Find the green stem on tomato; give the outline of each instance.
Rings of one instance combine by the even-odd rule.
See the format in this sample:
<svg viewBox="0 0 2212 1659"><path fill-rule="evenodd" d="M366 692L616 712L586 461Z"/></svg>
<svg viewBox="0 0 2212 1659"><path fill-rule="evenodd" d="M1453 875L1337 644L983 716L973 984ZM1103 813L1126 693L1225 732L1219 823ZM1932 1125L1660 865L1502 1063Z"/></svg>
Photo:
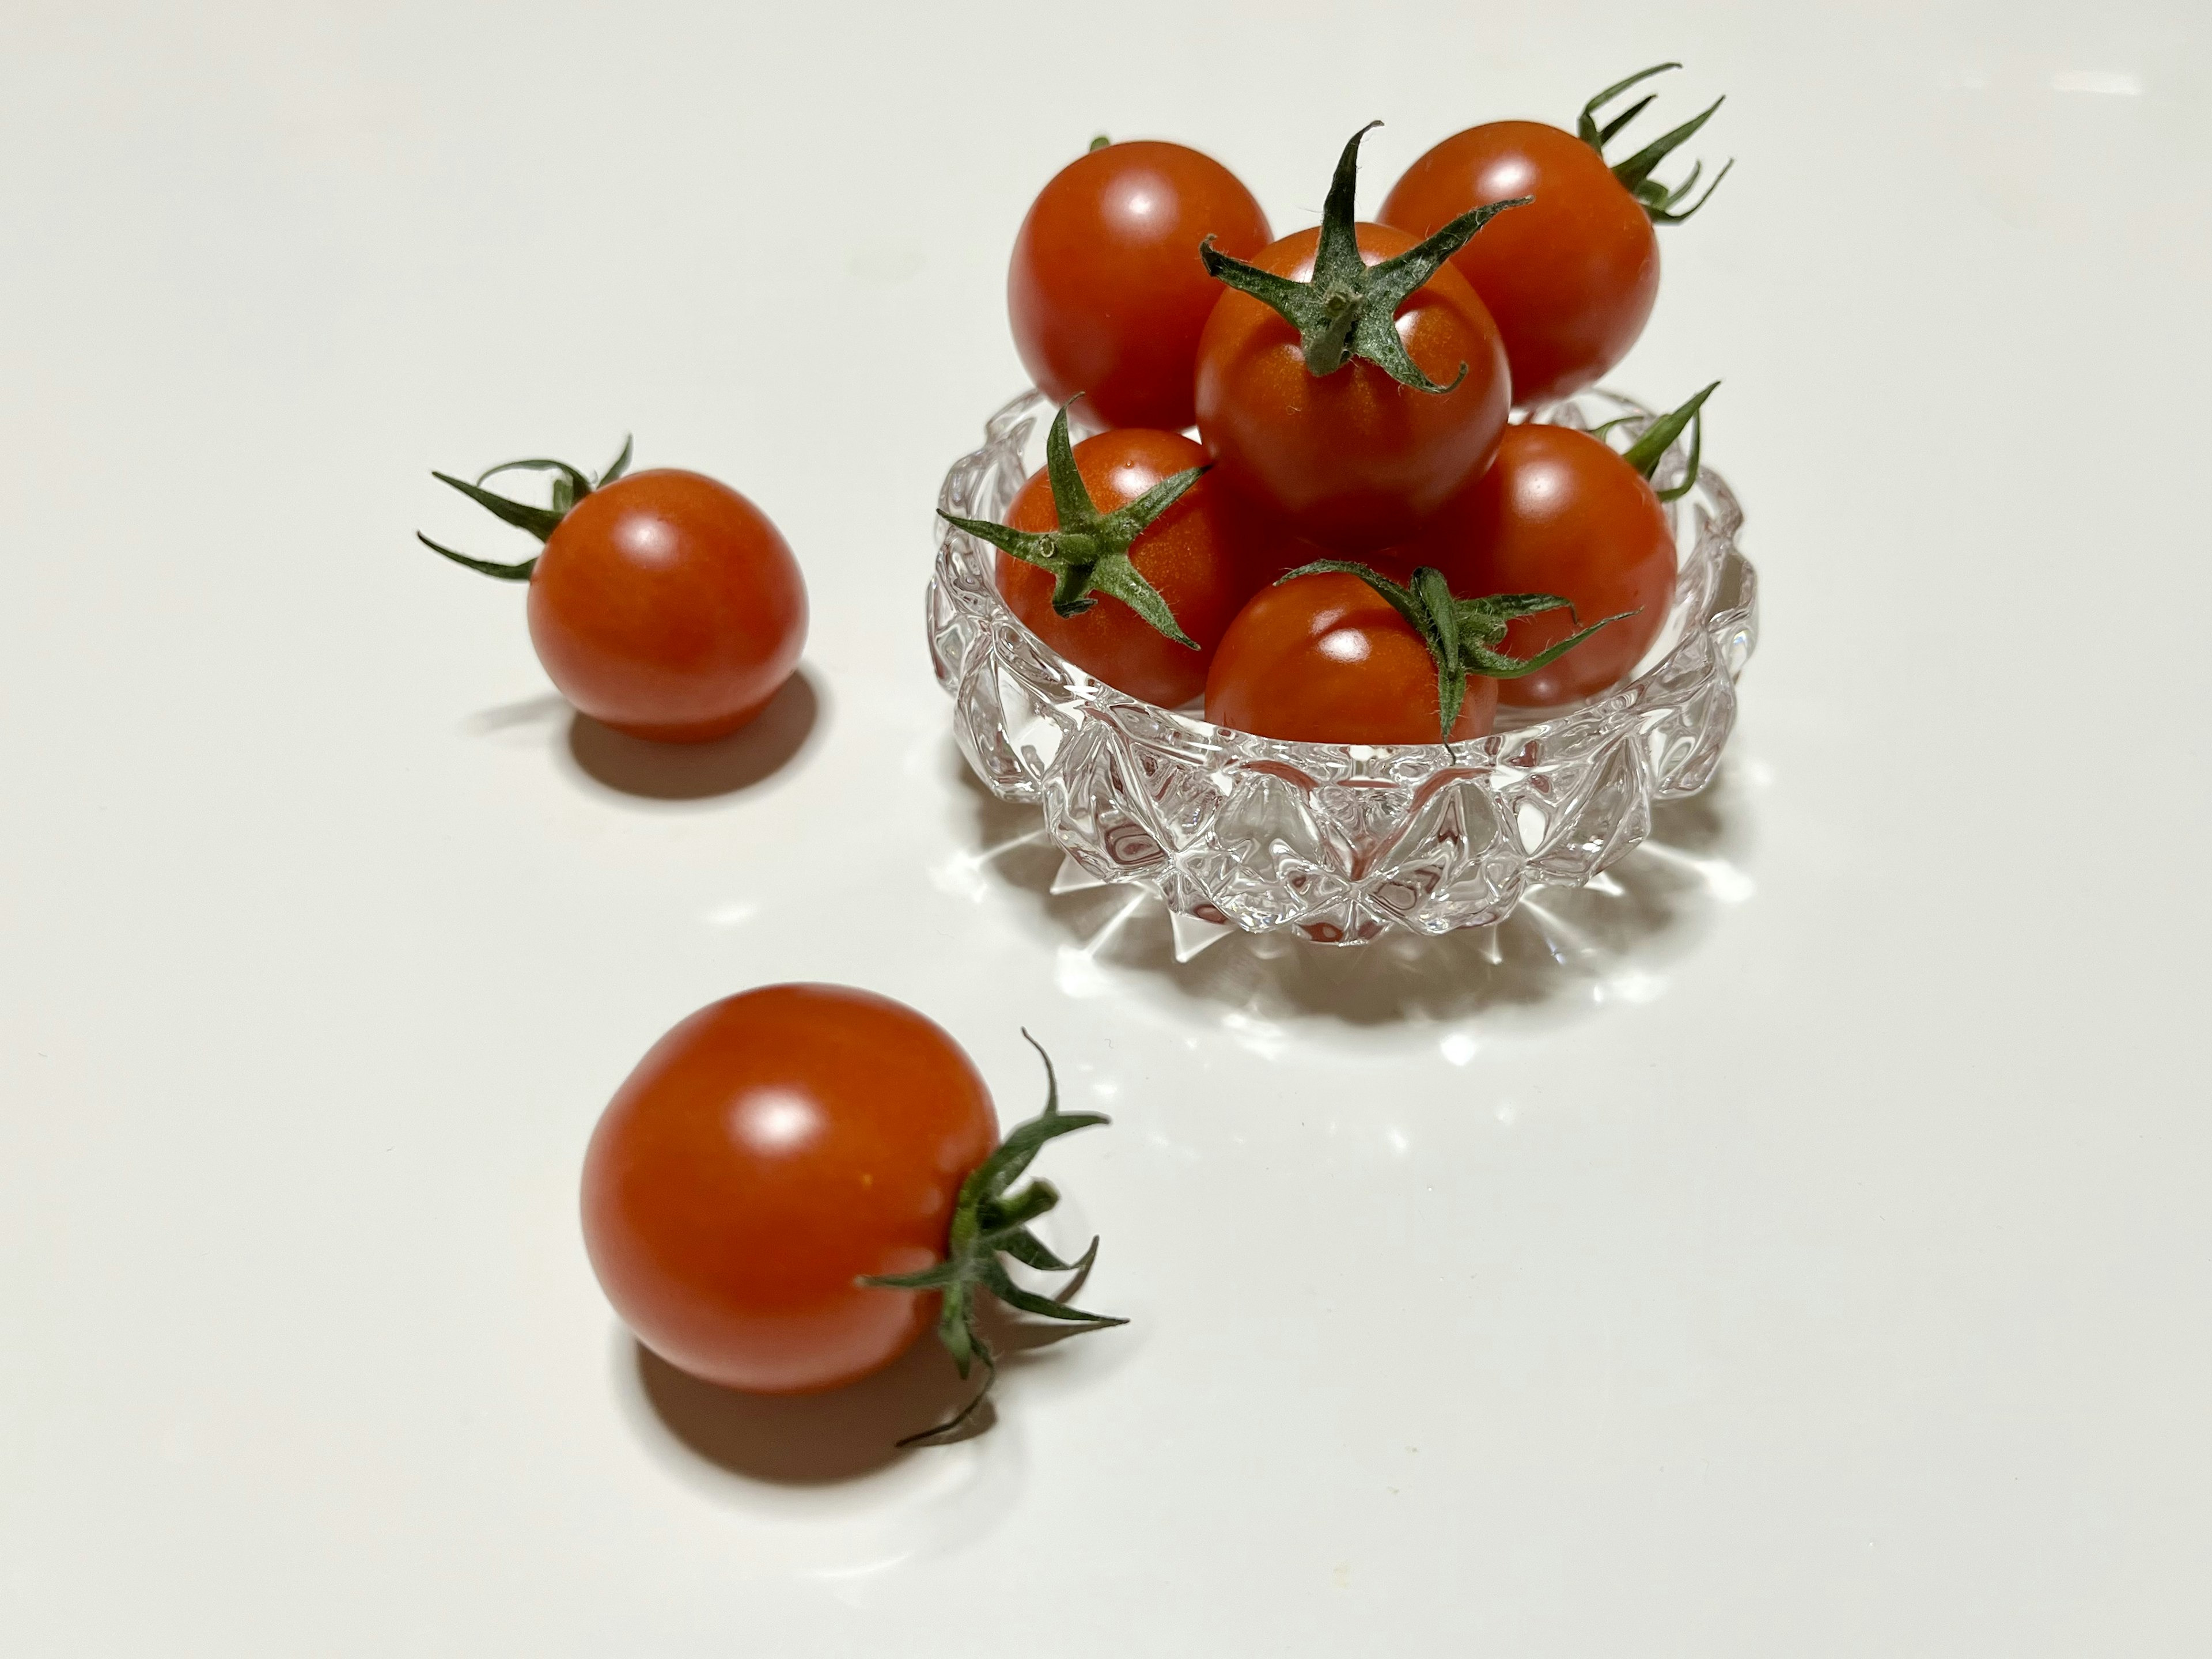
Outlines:
<svg viewBox="0 0 2212 1659"><path fill-rule="evenodd" d="M1672 188L1650 179L1658 165L1701 129L1724 101L1724 97L1620 162L1608 164L1616 179L1629 191L1655 223L1673 224L1685 222L1702 209L1733 165L1733 158L1717 174L1695 204L1676 210L1702 175L1702 161L1693 163L1691 173ZM1600 92L1585 105L1577 121L1577 133L1603 160L1605 146L1653 100L1655 94L1648 94L1600 127L1596 112L1615 97L1655 76L1682 66L1670 61L1642 70Z"/></svg>
<svg viewBox="0 0 2212 1659"><path fill-rule="evenodd" d="M1532 200L1526 196L1486 204L1458 216L1411 249L1370 266L1359 254L1354 216L1358 146L1377 120L1352 135L1342 152L1325 202L1310 277L1304 281L1281 276L1218 252L1209 235L1199 250L1208 272L1226 285L1267 304L1298 331L1307 369L1316 377L1326 377L1356 357L1373 364L1407 387L1439 396L1455 389L1468 371L1465 362L1447 386L1434 383L1408 355L1395 325L1397 309L1497 213Z"/></svg>
<svg viewBox="0 0 2212 1659"><path fill-rule="evenodd" d="M621 477L627 470L632 456L632 441L627 434L617 457L595 480L566 462L546 459L526 459L502 463L484 471L472 483L434 470L431 475L489 511L503 521L531 533L543 544L580 499ZM550 507L543 507L515 501L481 488L489 478L514 470L553 473ZM510 564L480 560L441 545L418 531L416 538L434 551L465 568L501 580L528 580L535 570L536 557Z"/></svg>
<svg viewBox="0 0 2212 1659"><path fill-rule="evenodd" d="M952 1418L898 1441L901 1447L936 1440L957 1432L973 1419L997 1379L996 1355L976 1326L977 1296L983 1290L1007 1306L1038 1316L1101 1328L1128 1322L1123 1318L1093 1314L1018 1287L998 1257L1002 1254L1040 1271L1086 1274L1099 1247L1097 1237L1074 1262L1063 1261L1030 1231L1029 1224L1056 1206L1060 1194L1047 1180L1033 1180L1017 1192L1008 1193L1048 1140L1110 1121L1102 1114L1060 1112L1051 1058L1024 1029L1022 1034L1043 1060L1048 1084L1044 1111L1012 1130L988 1158L965 1178L958 1192L943 1261L913 1273L865 1276L860 1284L887 1289L939 1291L941 1299L937 1333L963 1380L978 1364L983 1370L981 1386Z"/></svg>
<svg viewBox="0 0 2212 1659"><path fill-rule="evenodd" d="M1109 514L1098 511L1073 459L1067 421L1067 404L1054 416L1047 438L1047 471L1060 526L1047 532L1024 531L998 523L938 513L948 524L1054 576L1053 609L1065 618L1092 609L1098 592L1116 598L1165 637L1194 650L1201 648L1184 631L1164 599L1135 568L1129 555L1135 540L1209 470L1202 466L1177 472Z"/></svg>
<svg viewBox="0 0 2212 1659"><path fill-rule="evenodd" d="M1721 382L1717 380L1675 410L1652 421L1621 457L1649 482L1656 467L1686 426L1691 429L1691 441L1685 476L1676 486L1654 492L1661 501L1671 502L1687 494L1696 485L1701 469L1702 407Z"/></svg>
<svg viewBox="0 0 2212 1659"><path fill-rule="evenodd" d="M1356 562L1330 559L1313 562L1285 573L1277 585L1313 573L1331 572L1356 575L1395 608L1426 646L1437 666L1441 741L1448 742L1464 702L1468 678L1478 674L1492 678L1518 678L1544 667L1606 626L1635 613L1621 613L1582 628L1566 639L1523 659L1498 652L1510 620L1573 606L1567 599L1550 594L1500 594L1462 600L1452 595L1443 574L1433 566L1416 568L1410 585L1401 584L1368 565Z"/></svg>

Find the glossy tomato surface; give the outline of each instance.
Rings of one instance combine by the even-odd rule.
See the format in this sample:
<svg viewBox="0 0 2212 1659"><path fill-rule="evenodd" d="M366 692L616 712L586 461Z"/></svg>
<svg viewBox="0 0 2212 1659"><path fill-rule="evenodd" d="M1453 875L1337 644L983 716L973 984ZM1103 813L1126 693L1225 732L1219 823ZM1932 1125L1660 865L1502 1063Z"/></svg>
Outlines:
<svg viewBox="0 0 2212 1659"><path fill-rule="evenodd" d="M1507 417L1511 398L1505 356L1490 313L1466 282L1447 265L1400 306L1396 330L1415 363L1437 384L1449 384L1466 365L1466 378L1449 394L1427 393L1401 384L1375 365L1355 358L1326 377L1308 371L1296 329L1273 309L1246 294L1224 288L1200 343L1195 399L1201 436L1225 481L1299 536L1341 552L1358 553L1387 546L1410 536L1491 459ZM1299 281L1310 276L1319 232L1311 228L1272 244L1249 263ZM1359 252L1370 265L1410 248L1417 240L1388 227L1358 225ZM1509 211L1477 234L1478 241L1513 216Z"/></svg>
<svg viewBox="0 0 2212 1659"><path fill-rule="evenodd" d="M1549 592L1567 599L1575 608L1516 619L1501 648L1515 657L1534 654L1566 637L1578 626L1630 611L1541 670L1499 683L1499 699L1511 706L1553 707L1606 690L1629 674L1664 626L1677 575L1677 550L1662 507L1649 483L1601 441L1563 427L1526 422L1509 428L1493 466L1402 556L1440 568L1455 594L1468 598L1501 592Z"/></svg>
<svg viewBox="0 0 2212 1659"><path fill-rule="evenodd" d="M1182 429L1194 422L1192 381L1198 339L1220 291L1200 262L1199 246L1209 234L1226 253L1249 258L1271 240L1268 223L1253 196L1226 167L1200 152L1170 143L1139 141L1108 145L1077 159L1054 177L1035 200L1018 232L1008 276L1008 309L1018 351L1034 382L1058 404L1085 393L1079 416L1094 424Z"/></svg>
<svg viewBox="0 0 2212 1659"><path fill-rule="evenodd" d="M1389 602L1356 575L1330 572L1302 576L1258 592L1235 618L1217 655L1206 688L1207 720L1265 737L1327 743L1436 744L1441 738L1436 662L1420 637ZM1473 676L1449 737L1457 742L1488 733L1497 703L1497 682Z"/></svg>
<svg viewBox="0 0 2212 1659"><path fill-rule="evenodd" d="M962 1050L939 1027L905 1006L866 992L826 985L776 985L732 996L692 1014L653 1047L609 1104L591 1139L582 1182L582 1224L591 1264L617 1313L647 1346L684 1371L727 1387L760 1393L810 1392L848 1383L896 1358L934 1319L935 1297L857 1285L860 1275L911 1273L942 1259L959 1183L996 1146L996 1120L984 1085Z"/></svg>
<svg viewBox="0 0 2212 1659"><path fill-rule="evenodd" d="M1163 597L1197 651L1164 636L1119 599L1100 592L1092 609L1063 618L1051 608L1054 581L1049 572L1001 552L996 556L995 575L1000 592L1018 617L1061 655L1120 690L1163 707L1175 708L1200 695L1215 648L1243 600L1257 583L1258 550L1267 535L1261 519L1208 474L1153 521L1130 550L1131 562ZM1073 447L1077 468L1098 510L1110 513L1169 477L1207 462L1200 446L1176 434L1133 427L1097 434ZM1024 483L1005 520L1017 529L1043 532L1059 527L1048 478L1041 471Z"/></svg>
<svg viewBox="0 0 2212 1659"><path fill-rule="evenodd" d="M1529 204L1498 215L1453 257L1453 265L1480 295L1503 337L1516 404L1536 405L1590 385L1626 355L1642 332L1656 298L1660 278L1658 244L1649 216L1592 148L1573 134L1540 122L1501 121L1467 130L1435 146L1411 166L1386 198L1379 217L1416 238L1425 237L1474 207L1521 196L1534 197Z"/></svg>
<svg viewBox="0 0 2212 1659"><path fill-rule="evenodd" d="M715 480L687 471L664 469L637 472L587 495L571 509L545 544L529 585L527 615L532 644L556 688L584 714L631 735L665 741L702 741L730 733L753 718L782 685L799 661L807 628L807 600L799 567L775 525L746 497Z"/></svg>

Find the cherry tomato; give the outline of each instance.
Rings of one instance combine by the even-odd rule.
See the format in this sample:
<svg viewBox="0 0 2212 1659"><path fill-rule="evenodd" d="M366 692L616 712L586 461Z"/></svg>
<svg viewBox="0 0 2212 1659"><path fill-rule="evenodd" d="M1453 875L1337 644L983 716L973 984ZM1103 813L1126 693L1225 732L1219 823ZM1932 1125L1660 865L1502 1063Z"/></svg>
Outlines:
<svg viewBox="0 0 2212 1659"><path fill-rule="evenodd" d="M1382 221L1420 234L1474 207L1507 198L1534 198L1530 206L1460 249L1453 261L1488 305L1505 339L1517 404L1536 405L1592 384L1634 345L1652 309L1660 278L1655 224L1680 224L1701 210L1734 162L1723 166L1696 201L1689 200L1704 170L1702 161L1671 186L1654 176L1656 169L1707 124L1722 100L1615 163L1607 161L1605 149L1654 100L1649 94L1601 124L1600 112L1632 88L1681 65L1666 62L1644 69L1601 91L1583 108L1575 135L1541 123L1507 120L1468 129L1446 140L1414 161L1384 201Z"/></svg>
<svg viewBox="0 0 2212 1659"><path fill-rule="evenodd" d="M1407 169L1382 205L1381 220L1416 237L1426 235L1473 206L1511 197L1533 197L1529 205L1500 216L1453 256L1453 264L1484 300L1504 339L1516 404L1542 404L1594 383L1633 347L1654 307L1661 276L1657 240L1645 208L1615 178L1600 153L1573 134L1536 121L1500 121L1464 131L1432 148Z"/></svg>
<svg viewBox="0 0 2212 1659"><path fill-rule="evenodd" d="M1212 723L1270 738L1327 743L1434 744L1439 740L1440 713L1437 662L1421 637L1389 602L1357 575L1334 572L1307 574L1261 590L1239 611L1221 643L1206 685L1206 716ZM1498 701L1498 681L1474 675L1449 737L1455 742L1488 733Z"/></svg>
<svg viewBox="0 0 2212 1659"><path fill-rule="evenodd" d="M996 584L1014 615L1062 656L1123 692L1163 707L1175 708L1200 696L1216 647L1241 603L1259 580L1256 549L1265 535L1257 517L1208 476L1200 479L1146 530L1130 548L1129 561L1164 599L1197 650L1169 639L1117 598L1102 592L1091 610L1064 618L1051 607L1055 580L1048 571L1000 551L996 556ZM1096 435L1073 447L1073 454L1082 481L1101 513L1112 512L1176 473L1207 464L1200 446L1176 434L1125 427ZM1005 520L1016 530L1049 531L1060 524L1048 479L1042 471L1024 483Z"/></svg>
<svg viewBox="0 0 2212 1659"><path fill-rule="evenodd" d="M544 545L537 557L513 563L488 562L417 535L424 544L453 562L495 578L529 582L527 617L533 643L555 685L582 712L632 736L672 742L707 741L734 731L755 717L791 675L805 641L808 610L802 578L787 545L766 515L737 491L695 472L663 469L623 477L632 453L627 440L616 460L595 480L564 461L536 459L502 463L471 483L436 471L432 475L511 524L532 532ZM553 474L550 507L532 505L483 488L491 477L516 471Z"/></svg>
<svg viewBox="0 0 2212 1659"><path fill-rule="evenodd" d="M1464 380L1442 395L1402 385L1371 362L1356 358L1322 377L1309 371L1297 331L1267 303L1235 289L1224 289L1200 341L1195 397L1200 434L1224 480L1297 535L1340 551L1364 553L1407 538L1490 460L1506 421L1510 398L1505 356L1494 323L1473 289L1447 265L1399 307L1395 330L1413 361L1434 382L1449 385L1466 365ZM1269 245L1249 261L1266 271L1304 282L1310 276L1320 233L1310 228ZM1361 258L1370 267L1412 248L1419 239L1386 227L1360 223L1355 229ZM1474 240L1497 234L1495 222Z"/></svg>
<svg viewBox="0 0 2212 1659"><path fill-rule="evenodd" d="M1070 162L1039 193L1018 234L1008 279L1008 306L1018 351L1033 381L1057 404L1087 393L1084 414L1098 422L1180 430L1194 423L1192 378L1198 339L1220 291L1201 264L1198 248L1209 234L1229 253L1248 256L1271 240L1268 223L1253 196L1235 176L1212 158L1176 143L1143 141L1109 144Z"/></svg>
<svg viewBox="0 0 2212 1659"><path fill-rule="evenodd" d="M1577 625L1630 611L1547 666L1499 684L1499 701L1511 706L1553 707L1608 689L1633 669L1664 626L1677 574L1676 546L1662 505L1649 482L1601 441L1568 428L1531 422L1509 428L1492 466L1411 546L1395 550L1403 562L1433 565L1443 572L1453 592L1464 595L1534 591L1559 595L1576 608L1517 618L1510 624L1501 650L1516 657L1530 656L1568 636Z"/></svg>
<svg viewBox="0 0 2212 1659"><path fill-rule="evenodd" d="M860 1275L916 1273L942 1257L962 1181L996 1146L996 1119L984 1085L961 1048L937 1025L901 1004L861 991L825 985L778 985L732 996L692 1014L655 1044L617 1092L593 1133L584 1168L581 1213L589 1261L616 1311L646 1345L676 1366L718 1384L761 1393L807 1392L844 1385L891 1362L933 1323L938 1296L858 1285Z"/></svg>
<svg viewBox="0 0 2212 1659"><path fill-rule="evenodd" d="M696 742L723 736L752 720L785 682L798 662L807 629L807 602L802 579L788 545L766 515L740 493L698 473L666 468L640 472L593 490L575 503L548 538L530 580L526 616L534 647L555 685L582 712L621 732L659 741Z"/></svg>

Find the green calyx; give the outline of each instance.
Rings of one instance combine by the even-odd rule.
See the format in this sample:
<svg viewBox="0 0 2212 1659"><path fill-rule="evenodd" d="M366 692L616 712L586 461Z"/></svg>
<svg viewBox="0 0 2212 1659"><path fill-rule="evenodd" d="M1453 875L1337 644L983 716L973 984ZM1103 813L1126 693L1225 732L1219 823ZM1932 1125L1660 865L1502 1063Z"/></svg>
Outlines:
<svg viewBox="0 0 2212 1659"><path fill-rule="evenodd" d="M1298 331L1307 368L1316 377L1329 375L1356 357L1374 364L1403 386L1439 395L1454 390L1468 371L1464 362L1449 385L1437 386L1413 362L1395 327L1397 309L1496 214L1534 199L1525 197L1485 204L1457 217L1411 249L1370 266L1359 255L1353 216L1358 149L1366 131L1382 124L1377 120L1353 135L1343 149L1325 202L1311 276L1304 283L1273 274L1217 251L1209 235L1199 250L1208 272L1226 285L1269 305Z"/></svg>
<svg viewBox="0 0 2212 1659"><path fill-rule="evenodd" d="M1325 559L1302 566L1278 579L1278 585L1315 572L1335 572L1356 575L1389 602L1422 639L1437 665L1441 741L1448 742L1463 704L1468 677L1478 674L1492 678L1516 678L1543 668L1605 627L1635 612L1622 613L1582 628L1567 638L1525 659L1497 651L1512 619L1573 606L1566 599L1547 594L1500 594L1466 599L1453 597L1442 571L1425 565L1415 571L1410 586L1401 585L1364 563Z"/></svg>
<svg viewBox="0 0 2212 1659"><path fill-rule="evenodd" d="M1721 383L1715 380L1672 412L1653 419L1621 457L1649 482L1662 458L1686 426L1692 432L1685 477L1676 486L1654 492L1662 502L1676 501L1693 489L1701 471L1702 406Z"/></svg>
<svg viewBox="0 0 2212 1659"><path fill-rule="evenodd" d="M432 476L481 505L505 522L529 532L544 544L578 501L623 477L631 460L632 441L627 435L617 457L595 480L566 462L544 459L527 459L502 463L483 472L473 483L434 471ZM516 470L553 473L550 507L542 507L514 501L481 488L491 477ZM535 570L536 558L509 564L477 559L441 545L418 532L418 541L445 557L470 569L501 580L527 580Z"/></svg>
<svg viewBox="0 0 2212 1659"><path fill-rule="evenodd" d="M1047 472L1060 524L1052 531L1033 532L939 512L947 523L1055 576L1053 610L1065 618L1091 610L1100 592L1117 599L1167 638L1194 650L1200 648L1184 632L1170 606L1130 560L1130 547L1208 468L1194 467L1164 479L1135 499L1109 513L1100 513L1077 470L1068 434L1067 404L1054 416L1047 440Z"/></svg>
<svg viewBox="0 0 2212 1659"><path fill-rule="evenodd" d="M1047 1180L1032 1180L1016 1193L1008 1193L1047 1141L1110 1120L1097 1113L1064 1113L1059 1110L1055 1075L1048 1054L1024 1030L1022 1034L1045 1062L1048 1092L1043 1112L1012 1130L994 1152L963 1180L957 1196L943 1261L914 1273L863 1277L860 1285L889 1289L938 1291L942 1298L937 1333L964 1380L979 1363L985 1372L981 1389L951 1419L897 1442L910 1446L951 1435L966 1425L981 1407L997 1376L996 1355L976 1328L977 1295L984 1290L1009 1307L1043 1317L1102 1328L1127 1323L1126 1319L1092 1314L1016 1286L999 1257L1002 1253L1029 1267L1048 1272L1086 1273L1099 1248L1096 1237L1076 1262L1062 1261L1030 1231L1029 1224L1057 1206L1060 1194Z"/></svg>
<svg viewBox="0 0 2212 1659"><path fill-rule="evenodd" d="M1724 100L1719 99L1692 119L1670 131L1621 162L1608 164L1614 176L1633 195L1656 224L1682 223L1702 208L1733 166L1732 158L1712 179L1697 202L1686 208L1679 207L1702 176L1702 161L1694 163L1691 172L1678 185L1668 187L1650 177L1658 165L1705 125ZM1649 94L1600 126L1598 111L1621 94L1654 76L1681 67L1677 62L1650 67L1602 90L1584 106L1577 124L1577 135L1603 158L1606 145L1655 100Z"/></svg>

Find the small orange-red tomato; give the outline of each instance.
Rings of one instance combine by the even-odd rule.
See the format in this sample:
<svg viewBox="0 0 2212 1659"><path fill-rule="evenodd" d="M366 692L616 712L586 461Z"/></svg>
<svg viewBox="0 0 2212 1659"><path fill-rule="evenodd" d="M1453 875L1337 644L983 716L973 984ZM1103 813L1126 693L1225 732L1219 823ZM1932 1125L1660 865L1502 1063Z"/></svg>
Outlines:
<svg viewBox="0 0 2212 1659"><path fill-rule="evenodd" d="M943 1259L960 1183L996 1146L996 1120L987 1089L963 1050L937 1025L903 1005L864 991L827 985L782 984L735 995L695 1012L656 1042L616 1094L592 1136L582 1176L582 1228L590 1262L615 1311L647 1346L684 1371L729 1388L767 1394L811 1392L847 1384L885 1365L907 1349L936 1317L935 1295L859 1285L860 1276L911 1273Z"/></svg>
<svg viewBox="0 0 2212 1659"><path fill-rule="evenodd" d="M1241 603L1257 581L1255 547L1265 535L1255 515L1209 476L1200 479L1145 530L1130 548L1130 562L1159 593L1197 650L1167 638L1115 597L1097 592L1092 608L1066 618L1051 608L1055 580L1048 571L1000 551L996 556L996 584L1014 615L1062 656L1119 690L1164 708L1175 708L1200 695L1217 646ZM1111 513L1170 477L1207 462L1200 446L1175 433L1127 427L1095 435L1073 447L1078 471L1099 513ZM1060 527L1048 477L1042 471L1024 483L1004 520L1012 528L1039 532Z"/></svg>
<svg viewBox="0 0 2212 1659"><path fill-rule="evenodd" d="M1607 690L1632 671L1659 634L1667 618L1677 574L1676 544L1654 489L1628 463L1597 439L1567 428L1530 422L1510 428L1492 466L1411 547L1394 550L1407 562L1436 566L1457 595L1537 592L1561 596L1575 607L1515 619L1498 649L1515 657L1529 657L1567 637L1577 626L1630 611L1542 669L1499 683L1499 701L1516 707L1554 707Z"/></svg>
<svg viewBox="0 0 2212 1659"><path fill-rule="evenodd" d="M1220 290L1201 264L1199 249L1206 235L1232 256L1249 257L1271 240L1267 221L1251 193L1226 167L1200 152L1171 143L1141 141L1108 144L1070 162L1040 192L1018 233L1008 277L1009 313L1017 348L1031 380L1057 404L1086 393L1084 416L1097 422L1182 430L1194 422L1192 378L1198 339Z"/></svg>
<svg viewBox="0 0 2212 1659"><path fill-rule="evenodd" d="M1395 328L1411 358L1440 386L1467 373L1453 391L1440 394L1405 386L1374 364L1355 358L1322 377L1308 370L1297 331L1275 310L1250 295L1224 288L1200 343L1195 398L1200 434L1225 481L1297 535L1345 553L1364 553L1409 538L1490 459L1506 422L1511 398L1505 355L1495 325L1474 290L1447 264L1399 307ZM1273 243L1249 261L1264 270L1304 282L1311 275L1320 232L1310 228ZM1386 227L1359 223L1355 232L1362 258L1370 266L1414 246L1417 239ZM1508 211L1473 239L1478 243L1514 216Z"/></svg>
<svg viewBox="0 0 2212 1659"><path fill-rule="evenodd" d="M1208 721L1261 736L1297 741L1375 744L1434 744L1441 741L1437 666L1425 641L1390 604L1360 578L1347 573L1311 574L1261 590L1240 611L1224 639L1207 681L1205 708ZM1450 732L1452 742L1480 738L1490 731L1498 699L1497 682L1478 676L1468 679L1464 702Z"/></svg>
<svg viewBox="0 0 2212 1659"><path fill-rule="evenodd" d="M705 741L732 732L754 718L791 675L805 641L808 602L798 564L775 526L746 497L717 481L686 470L661 469L640 471L589 492L571 508L545 542L529 583L527 619L533 646L554 684L579 710L619 731L662 742Z"/></svg>
<svg viewBox="0 0 2212 1659"><path fill-rule="evenodd" d="M1499 215L1453 256L1452 264L1481 297L1504 339L1516 404L1537 405L1590 385L1621 359L1637 341L1654 307L1661 276L1658 246L1650 216L1592 146L1574 134L1543 123L1514 120L1486 124L1447 138L1414 161L1393 188L1379 212L1381 219L1416 238L1425 237L1472 208L1517 197L1533 197L1528 205Z"/></svg>

